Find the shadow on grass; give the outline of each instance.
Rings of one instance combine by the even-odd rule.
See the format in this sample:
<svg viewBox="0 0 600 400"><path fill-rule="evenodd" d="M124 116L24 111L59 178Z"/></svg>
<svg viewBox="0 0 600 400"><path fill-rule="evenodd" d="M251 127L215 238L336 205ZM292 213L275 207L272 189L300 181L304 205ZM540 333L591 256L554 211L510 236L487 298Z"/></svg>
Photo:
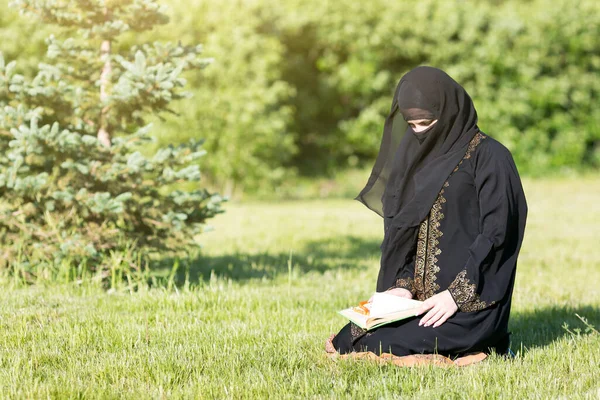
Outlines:
<svg viewBox="0 0 600 400"><path fill-rule="evenodd" d="M192 284L210 280L211 275L240 282L257 279L272 279L280 275L287 275L290 252L270 253L237 252L218 256L200 256L194 259L184 261L175 276L175 285L182 286L187 278ZM562 326L566 323L571 330L579 328L584 331L586 326L576 315L583 317L594 327L600 331L600 310L592 305L580 307L547 307L511 313L509 328L511 332L511 347L513 351L527 350L544 347L569 334ZM291 258L294 274L304 274L312 271L320 273L338 269L364 269L379 259L381 242L348 235L340 237L308 242L294 249ZM158 267L158 275L167 276L173 264L173 260L164 259L162 270Z"/></svg>
<svg viewBox="0 0 600 400"><path fill-rule="evenodd" d="M264 252L260 253L244 252L239 252L217 256L201 255L194 259L186 260L178 270L175 277L175 285L181 285L185 282L186 274L191 283L195 283L209 280L212 274L220 278L242 281L253 279L271 279L282 274L288 274L288 266L290 261L295 274L302 274L312 271L323 273L329 270L342 269L361 269L372 263L374 258L378 259L380 251L380 242L376 240L369 240L353 236L344 236L336 238L329 238L322 240L305 243L300 248L294 248L291 254L287 252L276 253ZM156 270L158 275L166 276L174 263L172 259L164 259Z"/></svg>
<svg viewBox="0 0 600 400"><path fill-rule="evenodd" d="M511 338L511 347L514 352L521 350L521 343L525 352L530 349L544 347L561 338L570 334L562 327L566 323L570 330L581 329L582 334L585 330L586 326L577 316L578 315L585 318L596 329L600 330L600 311L597 307L591 306L573 307L547 307L529 311L519 312L512 312L509 325L509 329L512 333Z"/></svg>

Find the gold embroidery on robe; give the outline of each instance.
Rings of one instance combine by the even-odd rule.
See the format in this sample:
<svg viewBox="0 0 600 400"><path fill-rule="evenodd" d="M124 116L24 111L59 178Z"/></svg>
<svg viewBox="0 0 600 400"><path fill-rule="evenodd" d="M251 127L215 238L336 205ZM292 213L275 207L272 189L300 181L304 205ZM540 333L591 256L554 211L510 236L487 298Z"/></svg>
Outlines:
<svg viewBox="0 0 600 400"><path fill-rule="evenodd" d="M398 280L397 278L395 285L390 288L391 289L398 288L402 288L408 290L412 293L414 293L414 279L412 278L399 278Z"/></svg>
<svg viewBox="0 0 600 400"><path fill-rule="evenodd" d="M415 269L414 286L416 293L416 298L422 301L436 294L440 287L436 282L437 274L440 270L438 264L438 257L441 253L439 246L439 238L444 234L440 229L440 222L444 217L442 210L442 206L446 201L444 194L445 190L449 185L448 178L439 193L433 205L429 215L420 225L418 236L415 264ZM457 171L464 161L470 158L474 150L486 136L478 132L470 142L463 158L454 169L450 175Z"/></svg>
<svg viewBox="0 0 600 400"><path fill-rule="evenodd" d="M439 266L437 265L438 259L437 257L442 253L438 246L439 244L439 239L443 234L440 229L440 221L444 218L444 214L442 212L442 206L446 201L444 194L444 189L449 186L446 181L431 209L429 220L429 228L427 238L427 252L425 273L423 277L424 290L423 291L423 297L428 298L434 295L440 287L436 282L437 274L440 270Z"/></svg>
<svg viewBox="0 0 600 400"><path fill-rule="evenodd" d="M469 143L467 150L463 158L459 163L454 169L452 172L453 173L457 171L462 163L463 163L465 159L470 159L471 155L474 150L486 136L484 135L480 132L478 132Z"/></svg>
<svg viewBox="0 0 600 400"><path fill-rule="evenodd" d="M465 312L479 311L489 306L494 304L494 302L488 304L480 299L479 295L476 292L476 284L471 282L467 276L467 271L463 269L456 277L450 285L448 289L452 295L460 310L460 311Z"/></svg>
<svg viewBox="0 0 600 400"><path fill-rule="evenodd" d="M424 290L424 283L423 278L425 269L426 259L426 250L428 226L429 222L429 218L426 218L420 225L418 236L415 264L415 269L414 284L417 300L424 300L423 296Z"/></svg>
<svg viewBox="0 0 600 400"><path fill-rule="evenodd" d="M350 331L352 342L356 341L358 339L367 333L368 332L364 329L360 328L359 326L352 322L350 322Z"/></svg>

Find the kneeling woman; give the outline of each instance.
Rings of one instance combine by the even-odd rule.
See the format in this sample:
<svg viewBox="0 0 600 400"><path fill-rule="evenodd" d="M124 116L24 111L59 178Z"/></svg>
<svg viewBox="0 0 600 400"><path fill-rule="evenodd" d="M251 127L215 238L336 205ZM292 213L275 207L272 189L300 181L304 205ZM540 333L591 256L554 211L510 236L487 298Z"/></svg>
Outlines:
<svg viewBox="0 0 600 400"><path fill-rule="evenodd" d="M385 125L380 151L367 184L356 199L384 218L384 237L381 247L381 264L376 291L386 291L398 296L423 300L421 316L398 322L367 332L349 322L331 341L337 352L371 351L377 354L390 353L400 356L425 353L436 353L453 357L473 352L507 352L509 340L508 324L517 258L524 234L527 206L519 176L510 152L500 143L478 129L476 112L470 97L461 86L441 70L429 67L418 67L405 75L398 84Z"/></svg>

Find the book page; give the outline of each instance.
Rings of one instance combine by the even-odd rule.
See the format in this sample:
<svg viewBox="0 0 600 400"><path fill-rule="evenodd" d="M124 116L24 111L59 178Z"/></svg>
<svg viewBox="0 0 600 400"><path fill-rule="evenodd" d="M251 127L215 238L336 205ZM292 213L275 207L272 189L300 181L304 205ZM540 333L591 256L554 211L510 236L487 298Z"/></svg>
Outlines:
<svg viewBox="0 0 600 400"><path fill-rule="evenodd" d="M373 295L372 303L364 305L369 311L367 315L355 311L355 307L351 307L337 312L351 321L363 329L373 329L384 324L413 316L415 312L423 302L415 300L400 297L383 292L378 292Z"/></svg>
<svg viewBox="0 0 600 400"><path fill-rule="evenodd" d="M388 314L410 309L418 308L423 302L393 295L383 292L374 293L370 310L369 317L374 318L380 317Z"/></svg>
<svg viewBox="0 0 600 400"><path fill-rule="evenodd" d="M348 308L340 311L338 313L354 323L358 326L364 329L367 327L367 322L368 316L360 314L352 310L352 308Z"/></svg>

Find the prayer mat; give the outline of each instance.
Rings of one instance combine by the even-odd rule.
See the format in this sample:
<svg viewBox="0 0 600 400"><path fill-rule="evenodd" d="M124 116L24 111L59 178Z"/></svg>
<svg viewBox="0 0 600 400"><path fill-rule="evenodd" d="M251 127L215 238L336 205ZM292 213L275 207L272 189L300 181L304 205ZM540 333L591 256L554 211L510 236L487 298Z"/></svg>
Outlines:
<svg viewBox="0 0 600 400"><path fill-rule="evenodd" d="M335 360L341 359L364 360L374 361L380 363L391 363L397 366L403 367L407 367L427 365L432 365L442 367L462 367L481 362L487 358L487 354L480 352L466 355L459 357L454 360L438 354L419 354L404 356L398 356L388 353L384 353L379 356L371 352L353 352L346 354L339 354L333 346L332 341L335 335L331 335L326 341L325 348L327 356Z"/></svg>

